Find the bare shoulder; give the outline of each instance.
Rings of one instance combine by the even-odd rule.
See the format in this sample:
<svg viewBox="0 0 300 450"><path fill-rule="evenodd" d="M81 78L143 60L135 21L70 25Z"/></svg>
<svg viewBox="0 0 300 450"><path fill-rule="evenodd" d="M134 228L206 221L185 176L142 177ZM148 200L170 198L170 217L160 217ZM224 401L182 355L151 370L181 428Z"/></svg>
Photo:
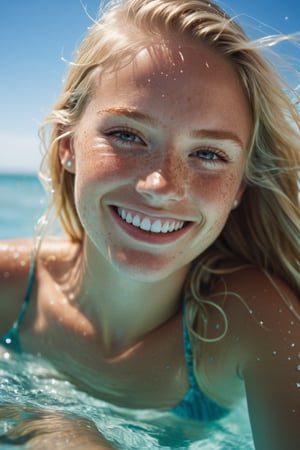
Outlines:
<svg viewBox="0 0 300 450"><path fill-rule="evenodd" d="M205 328L207 341L198 340L200 358L198 366L199 382L202 388L214 398L225 404L230 404L234 398L238 398L243 390L243 376L250 366L254 368L259 361L260 367L269 368L275 362L285 365L285 361L273 358L282 355L283 359L288 355L296 360L300 352L300 348L293 344L300 341L300 304L296 294L281 280L254 268L244 268L235 272L223 275L214 290L206 307L208 313ZM199 335L203 335L203 326L200 319L197 331Z"/></svg>
<svg viewBox="0 0 300 450"><path fill-rule="evenodd" d="M300 342L300 300L297 294L282 280L258 269L247 268L224 277L224 284L227 299L224 304L226 314L235 334L239 335L240 339L243 344L241 348L243 356L240 360L241 369L254 361L260 358L265 360L272 356L289 351L289 353L294 350L300 351L292 346L293 342Z"/></svg>
<svg viewBox="0 0 300 450"><path fill-rule="evenodd" d="M245 384L249 412L255 443L255 448L259 449L272 448L286 448L295 449L299 447L300 437L299 425L300 411L299 389L300 385L300 314L299 294L295 292L283 281L258 270L247 269L225 277L224 284L228 289L227 300L224 304L229 324L232 328L231 337L235 336L228 347L227 355L233 355L233 360L236 367L236 372Z"/></svg>
<svg viewBox="0 0 300 450"><path fill-rule="evenodd" d="M9 328L17 317L25 296L28 280L30 265L33 255L33 246L34 244L32 239L19 239L15 240L0 241L0 335L4 334ZM36 270L39 271L40 266L49 262L54 261L58 262L60 258L64 259L64 255L68 253L71 244L65 240L51 239L44 242L36 257Z"/></svg>

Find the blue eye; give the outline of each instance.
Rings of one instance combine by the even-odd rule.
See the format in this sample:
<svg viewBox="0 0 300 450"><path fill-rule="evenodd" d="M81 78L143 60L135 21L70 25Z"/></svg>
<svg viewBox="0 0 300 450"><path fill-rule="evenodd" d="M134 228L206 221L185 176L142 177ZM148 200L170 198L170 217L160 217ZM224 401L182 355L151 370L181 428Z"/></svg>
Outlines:
<svg viewBox="0 0 300 450"><path fill-rule="evenodd" d="M115 138L120 141L127 144L127 143L131 144L130 143L144 144L143 140L136 134L135 133L128 130L114 130L116 131L111 131L108 133L107 134L112 137Z"/></svg>
<svg viewBox="0 0 300 450"><path fill-rule="evenodd" d="M219 162L225 162L227 161L225 155L219 153L219 152L215 150L205 149L201 149L203 150L194 151L192 155L206 162L216 163Z"/></svg>

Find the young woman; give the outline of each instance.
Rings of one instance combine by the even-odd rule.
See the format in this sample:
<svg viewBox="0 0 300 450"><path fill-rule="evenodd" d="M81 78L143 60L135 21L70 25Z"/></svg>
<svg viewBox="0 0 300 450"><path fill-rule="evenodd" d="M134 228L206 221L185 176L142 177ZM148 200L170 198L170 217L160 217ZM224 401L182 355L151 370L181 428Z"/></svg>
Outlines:
<svg viewBox="0 0 300 450"><path fill-rule="evenodd" d="M204 0L125 0L112 5L89 31L72 65L61 96L45 123L51 130L41 174L44 180L51 180L52 205L67 234L67 239L38 239L36 243L20 240L1 244L0 270L11 275L1 279L0 328L3 335L2 343L17 351L40 353L83 390L111 403L130 408L150 408L201 421L215 420L227 414L246 389L249 411L256 449L299 449L300 390L299 222L298 178L299 168L299 114L276 71L249 41L240 27L217 6ZM22 266L13 255L17 253L22 256Z"/></svg>

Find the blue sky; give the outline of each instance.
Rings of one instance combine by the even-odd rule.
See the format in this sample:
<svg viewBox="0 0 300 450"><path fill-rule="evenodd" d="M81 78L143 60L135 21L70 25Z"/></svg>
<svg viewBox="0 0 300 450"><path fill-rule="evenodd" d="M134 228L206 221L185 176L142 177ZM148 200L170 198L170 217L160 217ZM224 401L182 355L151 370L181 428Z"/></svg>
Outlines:
<svg viewBox="0 0 300 450"><path fill-rule="evenodd" d="M67 65L61 58L71 61L73 52L80 42L91 22L83 7L85 6L90 16L95 17L99 6L99 0L11 0L1 2L0 29L0 48L1 52L0 73L0 171L19 172L36 172L40 161L40 154L37 133L38 127L51 108L60 92ZM241 15L239 20L253 37L260 37L267 34L300 32L300 0L286 0L282 2L271 0L222 0L221 5L231 14ZM283 51L293 53L300 61L300 49L290 48Z"/></svg>

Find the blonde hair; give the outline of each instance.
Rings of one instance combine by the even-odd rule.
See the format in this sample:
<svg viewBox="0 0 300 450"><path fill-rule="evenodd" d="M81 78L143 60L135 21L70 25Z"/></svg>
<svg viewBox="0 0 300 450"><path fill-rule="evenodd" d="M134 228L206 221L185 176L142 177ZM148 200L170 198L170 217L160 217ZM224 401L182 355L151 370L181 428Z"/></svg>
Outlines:
<svg viewBox="0 0 300 450"><path fill-rule="evenodd" d="M232 61L247 95L252 109L254 128L252 140L245 171L246 190L241 205L231 213L227 223L220 236L210 248L195 260L187 281L186 290L198 305L204 304L203 300L211 292L214 280L226 271L221 268L225 262L228 270L235 270L245 264L253 265L284 280L298 293L300 284L299 265L299 166L299 114L291 96L299 100L296 93L286 85L272 65L261 55L259 45L250 42L240 26L213 3L203 0L119 0L111 3L100 19L93 24L77 53L76 58L70 69L62 94L44 125L52 126L42 173L51 179L53 192L52 204L65 230L72 240L81 241L83 237L83 230L74 205L74 176L63 169L59 156L59 141L64 137L72 137L73 130L93 92L93 75L97 69L108 70L125 63L150 41L156 42L164 36L173 35L209 45Z"/></svg>

